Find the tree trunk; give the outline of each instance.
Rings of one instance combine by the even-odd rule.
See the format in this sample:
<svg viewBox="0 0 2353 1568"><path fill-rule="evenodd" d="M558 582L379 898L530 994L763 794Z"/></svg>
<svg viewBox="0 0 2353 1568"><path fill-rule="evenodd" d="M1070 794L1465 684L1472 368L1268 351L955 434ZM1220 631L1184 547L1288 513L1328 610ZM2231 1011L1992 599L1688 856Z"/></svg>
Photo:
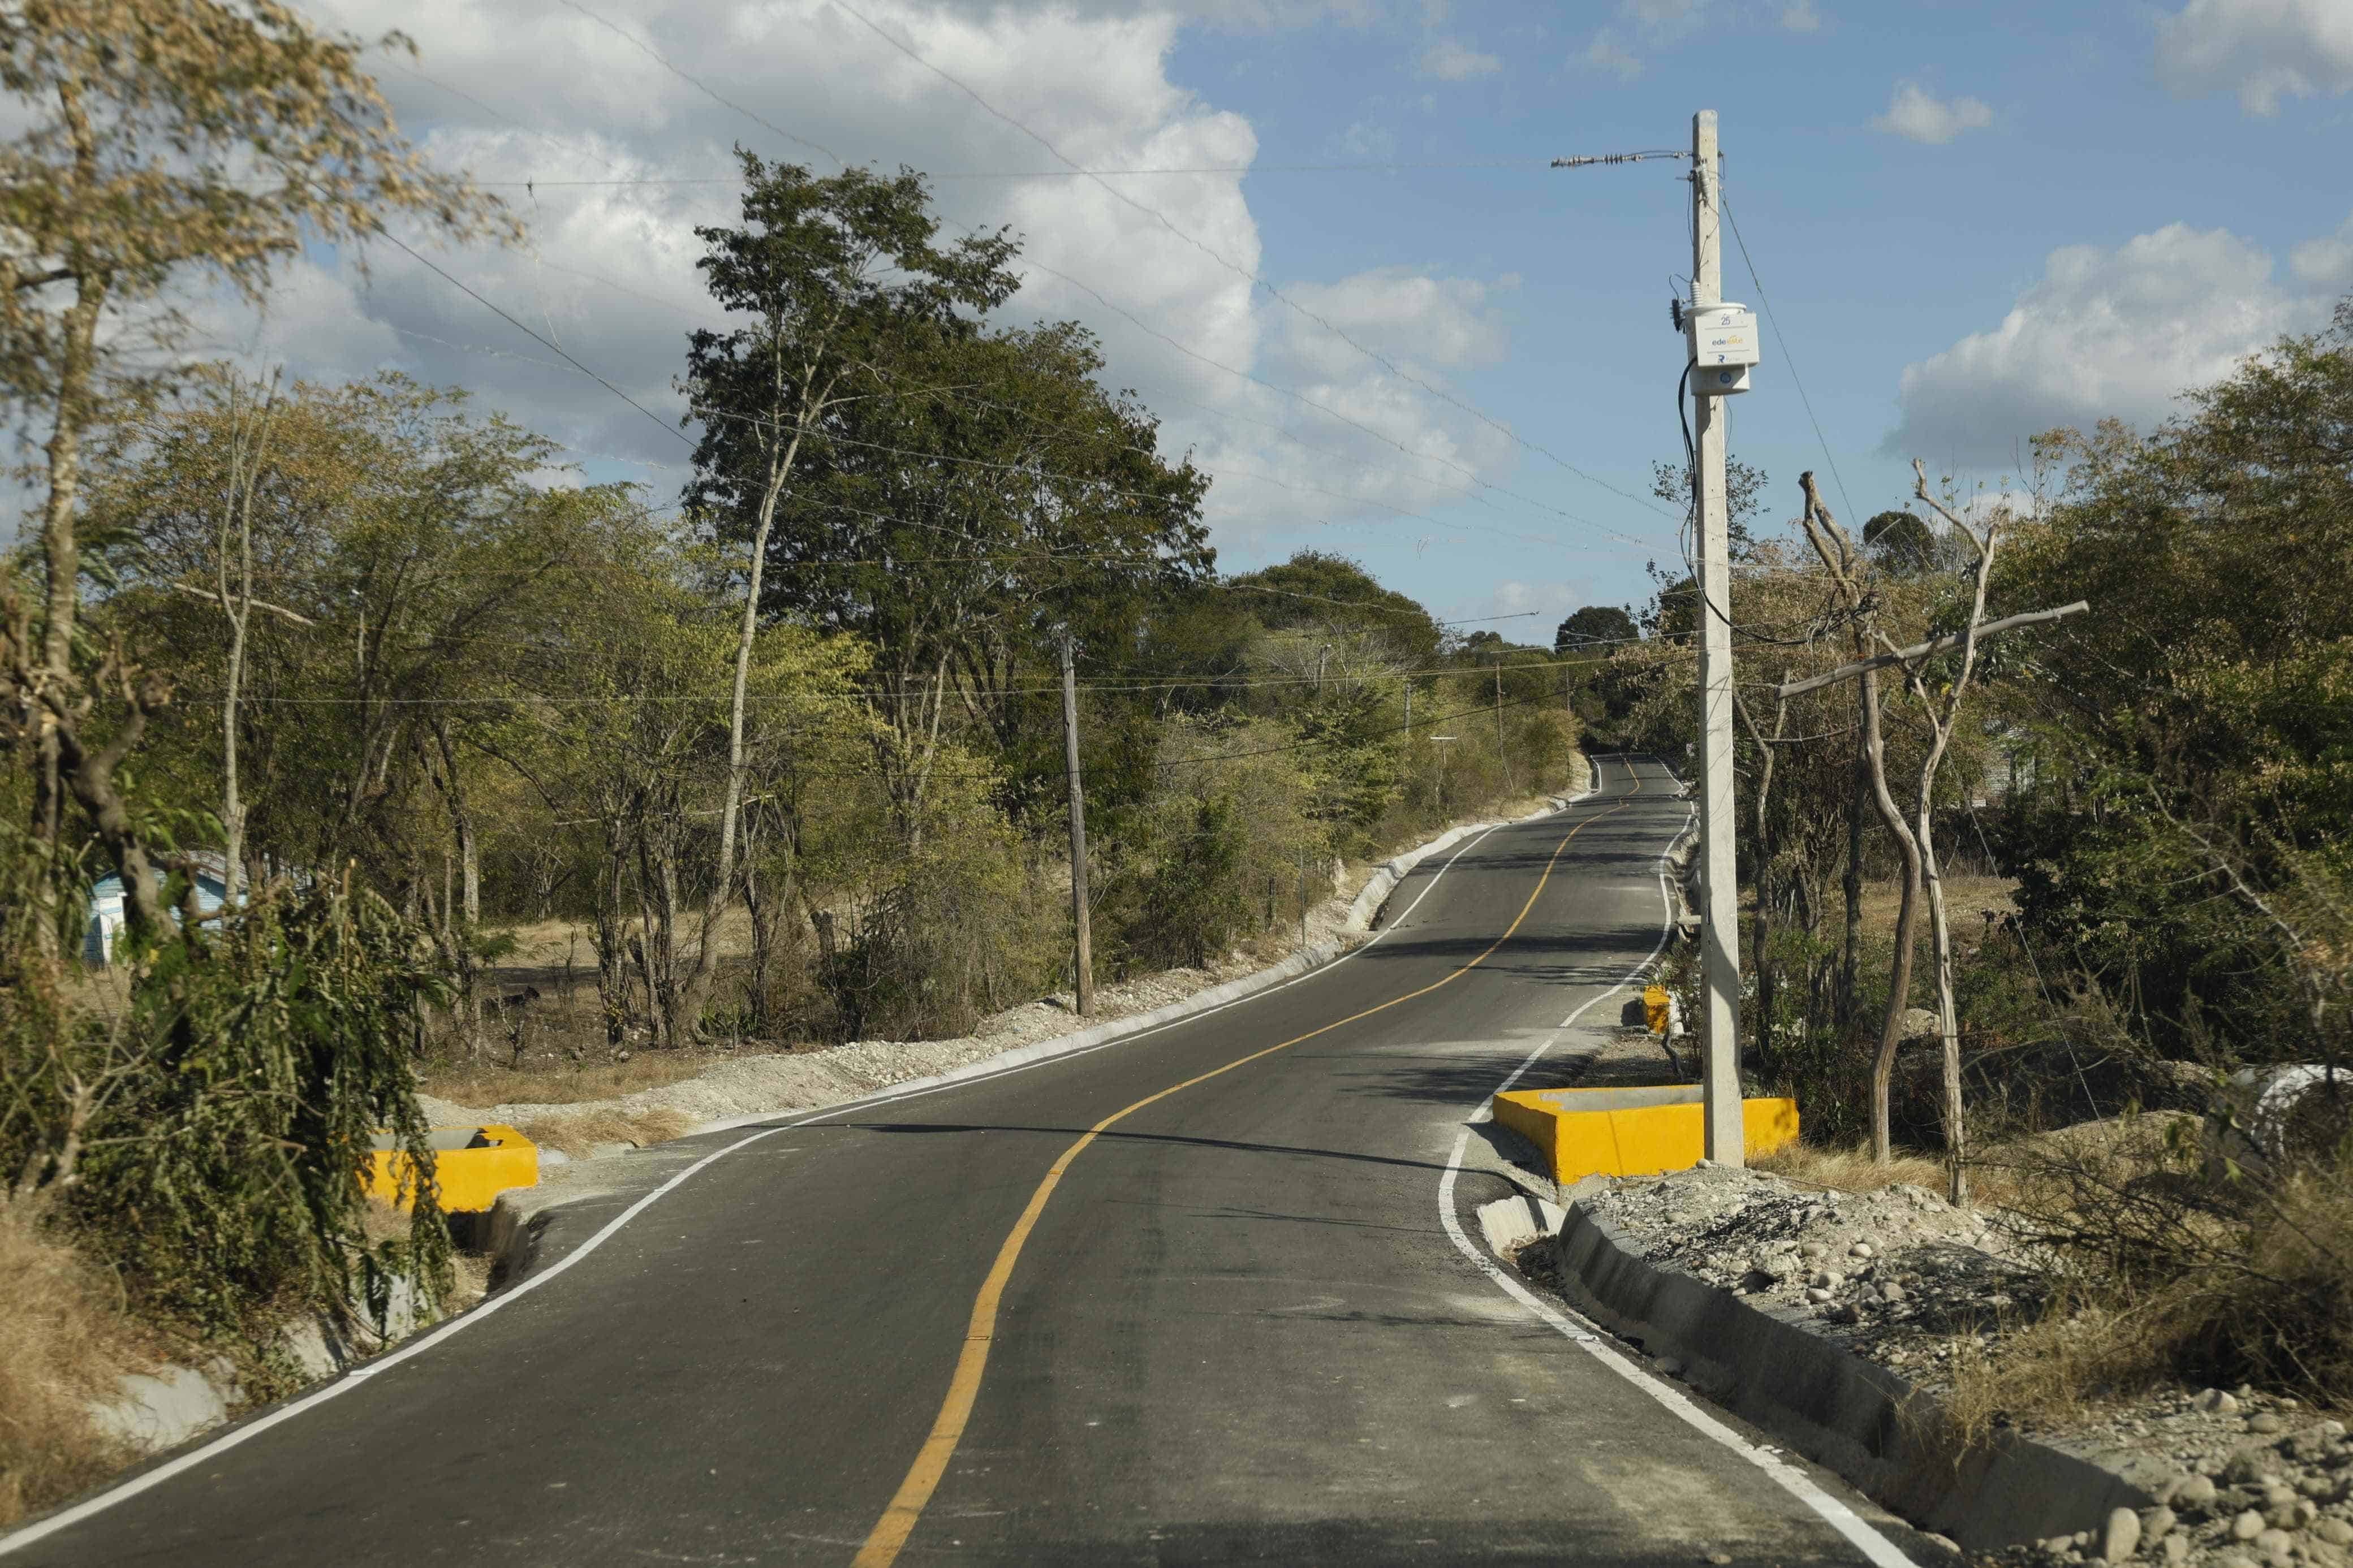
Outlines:
<svg viewBox="0 0 2353 1568"><path fill-rule="evenodd" d="M78 619L79 548L76 521L83 431L94 410L95 334L111 283L108 279L78 278L75 300L63 314L53 431L45 447L48 486L42 516L41 542L47 579L42 652L38 668L26 672L44 700L35 702L42 732L36 757L32 827L37 872L31 886L33 950L47 963L59 960L58 908L63 796L83 788L66 777L79 742L59 732L69 723L50 706L64 707L73 688L72 650ZM152 904L152 889L125 886L127 922L143 898ZM88 132L77 105L68 103L69 116L81 142Z"/></svg>
<svg viewBox="0 0 2353 1568"><path fill-rule="evenodd" d="M1922 848L1921 859L1930 914L1942 1051L1943 1120L1947 1146L1948 1200L1957 1205L1967 1202L1966 1133L1951 938L1939 867L1931 833L1930 800L1925 791L1920 802L1917 831Z"/></svg>
<svg viewBox="0 0 2353 1568"><path fill-rule="evenodd" d="M715 976L720 924L733 898L737 876L737 847L745 770L745 711L749 670L755 642L766 548L782 490L789 479L805 431L826 407L832 383L805 402L792 436L769 469L751 547L744 606L740 623L731 700L728 763L714 880L702 913L700 942L693 965L681 979L671 1014L674 1039L682 1028L687 1038L696 1031Z"/></svg>
<svg viewBox="0 0 2353 1568"><path fill-rule="evenodd" d="M1864 713L1864 751L1876 805L1883 822L1896 841L1904 860L1904 876L1889 991L1873 1075L1872 1101L1872 1137L1874 1160L1883 1164L1893 1162L1890 1098L1893 1069L1902 1037L1902 1018L1907 1005L1916 939L1916 924L1922 878L1920 847L1895 804L1887 785L1880 696L1875 671L1862 676Z"/></svg>
<svg viewBox="0 0 2353 1568"><path fill-rule="evenodd" d="M1842 880L1843 931L1835 1004L1835 1018L1841 1032L1852 1026L1857 1006L1865 829L1864 812L1871 791L1868 763L1862 737L1862 728L1868 721L1869 700L1858 687L1858 735L1846 813L1846 860Z"/></svg>

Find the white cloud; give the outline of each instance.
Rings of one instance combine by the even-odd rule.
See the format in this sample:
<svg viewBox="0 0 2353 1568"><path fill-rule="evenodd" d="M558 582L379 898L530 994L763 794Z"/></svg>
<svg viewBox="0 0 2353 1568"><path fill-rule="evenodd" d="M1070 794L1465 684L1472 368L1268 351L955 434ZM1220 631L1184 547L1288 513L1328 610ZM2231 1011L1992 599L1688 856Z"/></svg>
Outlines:
<svg viewBox="0 0 2353 1568"><path fill-rule="evenodd" d="M1264 269L1260 233L1238 174L1110 180L1114 190L1165 215L1198 249L1091 180L997 176L1055 167L1046 152L824 0L592 0L596 9L722 94L792 133L888 169L902 161L934 173L937 207L953 224L1010 224L1026 244L1012 319L1078 318L1103 335L1112 385L1132 386L1166 418L1164 443L1217 474L1208 515L1223 539L1313 514L1345 523L1435 506L1467 481L1447 461L1500 479L1516 458L1508 440L1257 293L1246 274ZM446 282L387 248L376 251L372 282L324 253L290 268L266 322L229 310L206 324L216 341L321 379L360 375L388 363L434 384L460 384L584 457L625 463L667 500L688 450L673 434L685 333L715 319L696 273L693 227L733 219L733 144L830 170L834 163L723 105L557 0L481 7L459 0L317 0L322 25L373 36L396 24L427 44L419 68L462 98L395 68L380 78L400 117L438 162L499 183L532 228L528 249L433 251L434 260L653 411L651 421ZM1077 11L874 0L877 23L1088 167L1249 166L1258 152L1250 123L1169 80L1167 62L1187 19L1114 0L1081 0ZM1285 291L1428 382L1496 357L1509 342L1493 301L1508 285L1398 271L1287 286ZM1276 25L1308 15L1356 16L1352 5L1207 3L1197 8L1233 26ZM1374 157L1395 146L1391 132L1358 123L1342 138ZM1337 414L1310 408L1203 361L1291 385Z"/></svg>
<svg viewBox="0 0 2353 1568"><path fill-rule="evenodd" d="M1794 32L1810 33L1816 31L1822 26L1822 17L1815 8L1812 0L1796 0L1782 10L1779 23L1784 29Z"/></svg>
<svg viewBox="0 0 2353 1568"><path fill-rule="evenodd" d="M1896 83L1886 110L1871 121L1873 128L1926 144L1946 144L1966 132L1991 124L1992 110L1981 100L1968 96L1940 101L1915 83L1908 80Z"/></svg>
<svg viewBox="0 0 2353 1568"><path fill-rule="evenodd" d="M2343 94L2353 89L2353 6L2343 0L2191 0L2179 13L2158 22L2155 62L2159 79L2175 94L2186 97L2235 90L2245 111L2268 117L2277 112L2282 98Z"/></svg>
<svg viewBox="0 0 2353 1568"><path fill-rule="evenodd" d="M1389 129L1366 121L1353 121L1342 132L1326 140L1326 148L1331 153L1349 157L1371 160L1387 160L1393 157L1397 149L1397 136Z"/></svg>
<svg viewBox="0 0 2353 1568"><path fill-rule="evenodd" d="M1903 420L1884 443L1891 452L1941 461L2007 465L2028 437L2061 425L2084 427L2108 416L2147 426L2171 414L2181 390L2214 382L2283 333L2311 329L2326 317L2326 296L2281 286L2267 251L2225 230L2198 230L2178 223L2109 249L2090 245L2063 247L2050 254L2042 279L2027 289L1997 329L1970 336L1902 372L1898 399Z"/></svg>
<svg viewBox="0 0 2353 1568"><path fill-rule="evenodd" d="M1502 69L1502 61L1495 56L1477 51L1451 37L1440 39L1423 51L1418 62L1419 74L1451 82L1460 82L1496 73Z"/></svg>
<svg viewBox="0 0 2353 1568"><path fill-rule="evenodd" d="M1642 61L1627 49L1609 31L1603 30L1591 39L1581 57L1585 64L1595 68L1609 71L1624 80L1632 80L1641 75L1644 68Z"/></svg>
<svg viewBox="0 0 2353 1568"><path fill-rule="evenodd" d="M2336 292L2353 290L2353 217L2348 217L2334 234L2299 243L2290 252L2290 268L2298 280L2310 287Z"/></svg>

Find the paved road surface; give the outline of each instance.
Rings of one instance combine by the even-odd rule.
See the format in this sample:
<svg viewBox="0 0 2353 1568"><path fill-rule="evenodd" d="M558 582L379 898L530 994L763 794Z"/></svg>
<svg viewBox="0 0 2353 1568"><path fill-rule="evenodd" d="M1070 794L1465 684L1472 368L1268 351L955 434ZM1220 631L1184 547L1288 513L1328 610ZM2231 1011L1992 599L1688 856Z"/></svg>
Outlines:
<svg viewBox="0 0 2353 1568"><path fill-rule="evenodd" d="M1481 838L1441 874L1435 859L1398 889L1389 934L1352 959L1244 1003L1124 1045L897 1101L845 1108L754 1142L696 1173L563 1272L420 1353L25 1547L10 1561L41 1564L806 1563L1863 1563L1864 1552L1772 1478L1504 1294L1449 1239L1438 1194L1471 1111L1577 1007L1614 988L1660 937L1659 856L1687 816L1662 768L1609 760L1595 800ZM1474 1168L1455 1184L1461 1214L1508 1189ZM617 1201L557 1228L558 1257L620 1206ZM689 1142L697 1155L743 1139L742 1131ZM1074 1154L1087 1131L1147 1097ZM975 1306L995 1278L995 1318Z"/></svg>

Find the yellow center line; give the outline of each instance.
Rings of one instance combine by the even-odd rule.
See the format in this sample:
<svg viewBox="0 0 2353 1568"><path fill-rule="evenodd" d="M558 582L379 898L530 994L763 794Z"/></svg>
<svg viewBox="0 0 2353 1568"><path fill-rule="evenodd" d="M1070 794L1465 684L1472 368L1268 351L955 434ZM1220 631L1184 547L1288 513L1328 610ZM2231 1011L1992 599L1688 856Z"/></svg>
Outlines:
<svg viewBox="0 0 2353 1568"><path fill-rule="evenodd" d="M1486 950L1438 981L1186 1079L1136 1101L1095 1123L1059 1157L1043 1178L1003 1242L976 1299L958 1359L940 1413L905 1478L852 1563L852 1568L890 1568L906 1543L948 1467L976 1404L992 1344L1000 1300L1020 1254L1045 1205L1071 1163L1106 1130L1138 1110L1209 1079L1438 990L1477 967L1512 938L1532 910L1569 842L1587 826L1631 804L1629 798L1576 826L1556 844L1535 889L1509 926Z"/></svg>

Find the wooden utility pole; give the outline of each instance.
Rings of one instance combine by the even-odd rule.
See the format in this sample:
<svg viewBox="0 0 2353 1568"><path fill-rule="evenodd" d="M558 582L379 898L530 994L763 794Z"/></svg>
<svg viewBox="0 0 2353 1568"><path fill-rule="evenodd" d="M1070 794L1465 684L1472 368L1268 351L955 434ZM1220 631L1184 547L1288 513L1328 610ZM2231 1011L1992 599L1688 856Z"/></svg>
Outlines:
<svg viewBox="0 0 2353 1568"><path fill-rule="evenodd" d="M1074 969L1077 1012L1082 1016L1092 1016L1093 1005L1084 810L1078 737L1073 647L1068 629L1063 630L1060 645L1070 820L1072 905L1075 938Z"/></svg>
<svg viewBox="0 0 2353 1568"><path fill-rule="evenodd" d="M1700 726L1704 1035L1702 1053L1705 1156L1719 1164L1744 1164L1745 1142L1739 1063L1739 976L1734 760L1734 712L1726 478L1727 410L1721 395L1694 395L1696 470L1691 479L1698 514L1701 641ZM1694 257L1692 310L1704 310L1721 301L1720 180L1717 115L1711 110L1694 115L1692 167Z"/></svg>

